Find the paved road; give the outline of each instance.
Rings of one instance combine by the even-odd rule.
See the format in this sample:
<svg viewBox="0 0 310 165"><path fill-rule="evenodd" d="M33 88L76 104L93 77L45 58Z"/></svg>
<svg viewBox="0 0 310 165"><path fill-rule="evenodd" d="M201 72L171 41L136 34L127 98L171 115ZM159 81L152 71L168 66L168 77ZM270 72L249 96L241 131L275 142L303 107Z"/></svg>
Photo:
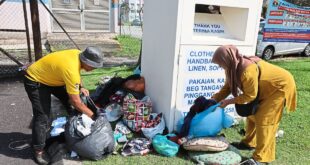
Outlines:
<svg viewBox="0 0 310 165"><path fill-rule="evenodd" d="M13 143L15 142L22 141L31 142L31 129L28 127L32 117L31 105L23 86L22 78L7 78L5 79L0 79L0 111L1 109L0 122L0 165L34 165L35 163L32 158L31 149L27 148L22 150L16 150L10 149L15 146L20 146L21 143ZM62 164L75 165L81 164L81 162L74 161L64 160Z"/></svg>
<svg viewBox="0 0 310 165"><path fill-rule="evenodd" d="M21 79L13 78L8 79L0 80L0 108L2 112L0 116L0 142L0 164L17 164L30 165L34 164L32 157L30 148L18 151L19 150L13 150L9 148L10 143L16 141L25 140L30 141L31 137L31 131L28 127L32 117L31 106L29 101L28 101L26 92L24 90L23 85Z"/></svg>

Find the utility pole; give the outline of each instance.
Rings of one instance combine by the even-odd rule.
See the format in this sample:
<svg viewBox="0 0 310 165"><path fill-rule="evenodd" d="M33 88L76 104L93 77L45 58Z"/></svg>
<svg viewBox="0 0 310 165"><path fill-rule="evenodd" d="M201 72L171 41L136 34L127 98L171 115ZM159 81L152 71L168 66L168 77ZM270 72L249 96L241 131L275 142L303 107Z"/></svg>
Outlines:
<svg viewBox="0 0 310 165"><path fill-rule="evenodd" d="M25 26L26 32L27 46L29 62L32 62L31 50L30 39L29 32L28 19L27 14L26 1L24 0L22 0L23 6L24 16Z"/></svg>
<svg viewBox="0 0 310 165"><path fill-rule="evenodd" d="M42 46L41 41L40 24L39 16L38 5L38 1L36 0L29 0L30 4L31 17L32 23L33 41L34 45L35 59L36 61L40 59L42 56Z"/></svg>

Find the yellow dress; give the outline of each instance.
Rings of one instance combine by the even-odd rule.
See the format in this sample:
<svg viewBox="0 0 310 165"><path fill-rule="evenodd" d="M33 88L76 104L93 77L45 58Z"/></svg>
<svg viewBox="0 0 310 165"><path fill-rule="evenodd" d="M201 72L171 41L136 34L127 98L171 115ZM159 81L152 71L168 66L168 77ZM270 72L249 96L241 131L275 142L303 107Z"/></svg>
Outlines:
<svg viewBox="0 0 310 165"><path fill-rule="evenodd" d="M263 162L270 162L275 160L275 141L276 143L275 135L281 119L284 107L285 105L288 111L295 111L297 103L297 95L295 82L293 77L289 72L284 69L264 61L260 61L259 64L261 68L261 76L258 82L258 70L256 64L249 65L242 74L241 78L243 95L242 94L235 98L235 103L241 104L249 102L256 98L257 91L259 88L259 108L256 114L248 117L246 121L246 133L245 138L241 141L252 147L255 147L255 152L253 153L253 157L256 161ZM217 101L220 101L225 98L231 93L228 84L225 84L221 90L212 97Z"/></svg>

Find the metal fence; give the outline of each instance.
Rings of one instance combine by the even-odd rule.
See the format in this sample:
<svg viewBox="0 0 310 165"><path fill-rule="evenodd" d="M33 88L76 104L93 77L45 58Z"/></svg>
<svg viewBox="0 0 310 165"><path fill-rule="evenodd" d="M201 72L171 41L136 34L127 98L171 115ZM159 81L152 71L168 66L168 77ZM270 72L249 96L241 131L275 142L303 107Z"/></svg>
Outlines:
<svg viewBox="0 0 310 165"><path fill-rule="evenodd" d="M141 55L141 51L142 47L141 48L143 29L143 5L142 3L138 1L133 1L137 3L130 3L127 1L123 1L125 2L120 3L118 9L119 12L118 17L118 26L119 24L118 34L119 34L117 38L119 41L121 46L121 50L118 52L115 53L122 56L138 57Z"/></svg>
<svg viewBox="0 0 310 165"><path fill-rule="evenodd" d="M0 77L7 76L13 76L17 74L17 69L22 63L26 63L30 61L34 58L31 54L30 40L27 40L27 28L32 24L27 20L31 20L29 16L29 6L22 0L18 2L13 3L11 2L1 1L0 6Z"/></svg>
<svg viewBox="0 0 310 165"><path fill-rule="evenodd" d="M37 0L38 4L38 8L39 18L42 55L44 55L51 51L76 48L83 49L87 46L92 45L96 45L103 48L105 54L109 56L124 56L138 58L141 50L143 11L143 4L137 4L133 5L126 2L123 2L118 5L118 22L114 33L106 30L109 25L107 22L111 21L107 17L107 11L113 12L108 7L109 0L100 0L97 8L102 8L102 13L92 13L85 16L84 31L75 31L80 20L76 20L79 16L80 11L68 13L66 12L74 9L84 11L75 5L77 1L65 1L72 3L72 7L64 5L64 9L60 11L53 10L58 8L53 8L53 3L59 5L66 2L62 0ZM35 61L33 37L33 33L38 34L38 31L32 32L31 8L29 0L0 0L0 77L13 76L17 74L17 70L20 65ZM86 31L90 28L103 27L100 32L94 31ZM84 0L85 4L91 5L95 4L87 0ZM55 29L59 30L56 33ZM97 9L93 11L99 11ZM66 10L66 8L71 10Z"/></svg>
<svg viewBox="0 0 310 165"><path fill-rule="evenodd" d="M120 25L119 34L122 35L128 35L137 38L142 38L142 34L143 14L143 4L137 3L133 3L123 2L119 4L119 27Z"/></svg>

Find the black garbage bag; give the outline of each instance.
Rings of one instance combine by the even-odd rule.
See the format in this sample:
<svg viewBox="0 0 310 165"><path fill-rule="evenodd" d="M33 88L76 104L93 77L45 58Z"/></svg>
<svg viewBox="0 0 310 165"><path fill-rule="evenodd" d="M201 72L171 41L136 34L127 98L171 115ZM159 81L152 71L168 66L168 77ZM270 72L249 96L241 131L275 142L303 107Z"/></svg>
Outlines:
<svg viewBox="0 0 310 165"><path fill-rule="evenodd" d="M50 163L54 163L59 161L63 159L68 152L69 154L69 150L68 150L66 145L64 133L61 133L60 135L53 137L51 137L46 140L46 144L44 150L45 148L46 153L48 154L50 159Z"/></svg>
<svg viewBox="0 0 310 165"><path fill-rule="evenodd" d="M89 135L85 136L81 134L77 131L77 123L82 119L78 116L74 116L70 118L66 125L65 130L65 136L68 148L71 150L76 152L79 156L93 160L98 160L103 158L107 155L113 152L115 143L113 134L111 126L106 117L102 115L103 116L99 115L91 127L91 132Z"/></svg>
<svg viewBox="0 0 310 165"><path fill-rule="evenodd" d="M90 97L94 102L102 107L103 107L109 103L109 97L115 93L118 90L122 88L122 84L124 83L125 79L120 77L114 77L105 83L98 86L97 87L95 91L96 92L91 93Z"/></svg>

